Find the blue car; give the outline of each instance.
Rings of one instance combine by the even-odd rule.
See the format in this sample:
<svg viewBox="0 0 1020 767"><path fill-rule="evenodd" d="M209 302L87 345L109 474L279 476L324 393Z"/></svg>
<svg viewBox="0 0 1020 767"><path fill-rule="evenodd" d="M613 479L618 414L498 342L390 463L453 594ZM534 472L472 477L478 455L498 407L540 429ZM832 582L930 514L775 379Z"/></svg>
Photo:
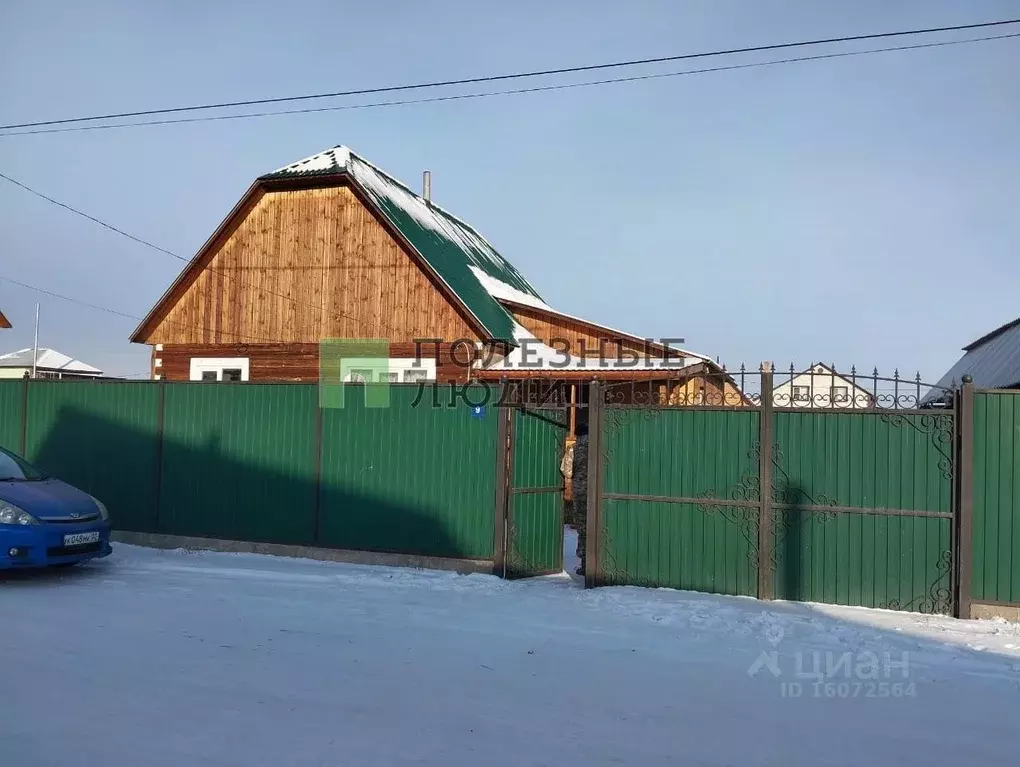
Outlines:
<svg viewBox="0 0 1020 767"><path fill-rule="evenodd" d="M100 501L60 480L49 477L15 454L0 448L0 569L65 566L110 555L108 511Z"/></svg>

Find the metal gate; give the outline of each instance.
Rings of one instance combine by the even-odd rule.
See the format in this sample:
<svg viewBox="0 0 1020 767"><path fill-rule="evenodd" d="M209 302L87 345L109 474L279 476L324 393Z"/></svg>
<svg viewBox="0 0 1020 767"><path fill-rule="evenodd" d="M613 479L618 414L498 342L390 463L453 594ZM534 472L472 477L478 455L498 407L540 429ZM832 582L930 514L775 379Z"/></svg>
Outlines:
<svg viewBox="0 0 1020 767"><path fill-rule="evenodd" d="M564 478L560 470L569 420L569 404L564 396L564 387L537 381L526 381L503 386L502 391L498 440L506 448L501 452L496 509L496 567L504 577L517 578L557 573L563 570L563 506Z"/></svg>
<svg viewBox="0 0 1020 767"><path fill-rule="evenodd" d="M588 584L662 586L718 593L944 613L953 611L956 584L954 470L957 438L954 399L950 393L924 394L925 385L895 378L845 376L852 382L817 393L794 385L805 374L794 372L777 386L771 369L740 381L722 372L715 381L593 386L591 409ZM823 375L844 380L830 366Z"/></svg>

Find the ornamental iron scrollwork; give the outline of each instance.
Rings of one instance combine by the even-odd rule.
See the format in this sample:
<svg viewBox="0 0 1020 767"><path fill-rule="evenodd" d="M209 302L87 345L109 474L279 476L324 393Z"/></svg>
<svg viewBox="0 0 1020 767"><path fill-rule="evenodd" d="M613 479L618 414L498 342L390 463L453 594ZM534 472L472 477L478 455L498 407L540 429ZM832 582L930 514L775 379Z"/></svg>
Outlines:
<svg viewBox="0 0 1020 767"><path fill-rule="evenodd" d="M953 605L952 587L953 553L949 550L942 550L935 564L937 577L929 586L926 592L905 603L895 599L880 604L879 608L886 609L918 612L924 614L951 614Z"/></svg>
<svg viewBox="0 0 1020 767"><path fill-rule="evenodd" d="M945 413L935 413L920 415L907 415L896 413L890 413L881 415L881 420L895 427L908 426L921 434L929 437L934 448L941 456L938 462L938 468L943 477L952 480L954 472L953 443L955 433L953 416Z"/></svg>

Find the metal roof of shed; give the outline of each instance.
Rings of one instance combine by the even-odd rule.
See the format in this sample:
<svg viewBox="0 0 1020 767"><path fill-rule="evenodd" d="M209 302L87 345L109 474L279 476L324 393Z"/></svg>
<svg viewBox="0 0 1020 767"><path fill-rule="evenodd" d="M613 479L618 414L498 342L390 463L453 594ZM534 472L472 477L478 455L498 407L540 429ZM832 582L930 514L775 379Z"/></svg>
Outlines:
<svg viewBox="0 0 1020 767"><path fill-rule="evenodd" d="M101 370L83 362L51 349L45 348L39 348L36 360L36 366L43 369L63 372L96 375L102 375ZM26 348L10 353L0 355L0 368L27 368L32 366L33 348Z"/></svg>
<svg viewBox="0 0 1020 767"><path fill-rule="evenodd" d="M937 386L949 388L953 383L959 383L964 375L970 375L973 379L974 385L981 388L1011 388L1020 384L1020 318L999 327L964 347L966 353L937 381Z"/></svg>

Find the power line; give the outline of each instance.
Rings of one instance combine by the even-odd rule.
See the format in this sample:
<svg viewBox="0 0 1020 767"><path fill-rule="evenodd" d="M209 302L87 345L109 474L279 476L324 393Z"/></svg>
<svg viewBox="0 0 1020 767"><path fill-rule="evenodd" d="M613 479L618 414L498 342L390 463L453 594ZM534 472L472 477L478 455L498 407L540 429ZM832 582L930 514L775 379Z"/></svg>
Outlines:
<svg viewBox="0 0 1020 767"><path fill-rule="evenodd" d="M858 51L850 51L697 69L622 77L563 84L410 99L333 106L185 118L180 118L113 124L62 127L0 133L0 137L86 131L258 118L287 115L329 112L432 103L561 90L675 77L789 64L794 63L957 45L1020 37L1020 33L1007 34L938 42L876 48Z"/></svg>
<svg viewBox="0 0 1020 767"><path fill-rule="evenodd" d="M40 121L18 123L0 126L0 130L49 126L54 125L208 110L354 96L513 80L612 69L738 54L753 53L812 46L995 27L1018 24L1019 18L998 21L828 38L753 46L613 62L465 78L320 93L204 104Z"/></svg>
<svg viewBox="0 0 1020 767"><path fill-rule="evenodd" d="M67 204L46 195L0 172L0 177L29 193L98 225L138 243L190 265L193 261L136 236ZM239 287L243 287L290 301L296 305L303 305L319 311L326 311L335 318L343 318L359 322L363 319L332 309L327 311L324 304L315 304L299 300L289 295L273 291L262 286L243 282L229 274L206 265L200 269L236 283ZM198 328L193 326L181 325L181 327L201 330L215 333L216 331L209 328ZM382 328L396 332L390 325L379 320ZM278 339L259 339L271 343L285 343ZM220 330L221 334L240 336L241 334ZM133 317L141 322L142 318ZM92 306L105 311L112 311Z"/></svg>
<svg viewBox="0 0 1020 767"><path fill-rule="evenodd" d="M187 262L189 260L172 252L120 229L116 227L33 189L18 181L0 172L0 178L42 199L67 210L96 224L136 242L177 259Z"/></svg>
<svg viewBox="0 0 1020 767"><path fill-rule="evenodd" d="M14 279L4 275L0 275L0 280L42 294L116 316L141 322L142 317L85 301ZM281 343L280 339L270 339L262 337L228 331L221 331L227 335L252 341L260 341L266 343ZM163 320L168 324L187 329L214 332L213 329L197 326L187 325L169 320Z"/></svg>
<svg viewBox="0 0 1020 767"><path fill-rule="evenodd" d="M22 282L0 274L0 280L43 294L90 308L96 310L121 317L139 321L140 317L106 307L90 303Z"/></svg>

